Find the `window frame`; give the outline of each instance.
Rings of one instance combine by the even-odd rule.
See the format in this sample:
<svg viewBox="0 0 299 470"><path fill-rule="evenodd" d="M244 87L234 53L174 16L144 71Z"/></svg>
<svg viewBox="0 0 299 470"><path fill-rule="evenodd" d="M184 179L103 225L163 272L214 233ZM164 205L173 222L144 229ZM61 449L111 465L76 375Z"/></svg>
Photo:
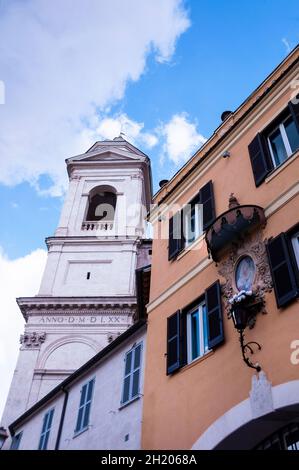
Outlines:
<svg viewBox="0 0 299 470"><path fill-rule="evenodd" d="M76 424L75 428L74 433L75 436L79 434L89 428L90 424L90 420L91 408L94 394L95 378L94 376L93 378L84 383L81 388L80 393L80 397L77 415ZM88 416L88 420L87 424L83 426L83 425L85 418L85 411L88 405L90 405L89 407ZM81 404L81 402L83 390L85 386L87 387L86 392L84 403ZM92 382L92 389L90 398L88 401L87 398L89 389L87 388L89 387ZM78 427L79 422L79 418L81 409L83 409L82 415L81 416L81 420L80 427Z"/></svg>
<svg viewBox="0 0 299 470"><path fill-rule="evenodd" d="M124 370L122 382L122 388L120 405L123 407L136 399L140 397L140 387L142 367L143 344L143 340L131 346L133 347L125 353L124 362ZM138 391L136 395L132 396L133 388L133 381L134 373L139 370ZM125 380L130 376L129 383L129 398L124 402ZM135 351L140 345L140 358L139 367L134 368L135 356ZM132 359L130 371L127 375L126 373L126 364L127 358L130 353L132 353Z"/></svg>
<svg viewBox="0 0 299 470"><path fill-rule="evenodd" d="M296 127L296 123L292 114L287 108L275 118L274 122L273 122L265 129L263 133L266 139L268 149L270 153L272 165L274 170L285 163L296 151L298 151L299 147L293 151L290 144L285 128L285 124L290 118L294 123ZM271 142L271 137L278 129L281 136L286 153L286 157L283 161L278 164L276 164L273 150ZM299 133L297 129L298 135Z"/></svg>
<svg viewBox="0 0 299 470"><path fill-rule="evenodd" d="M248 151L252 169L255 185L257 188L271 175L279 168L283 166L291 158L299 152L299 104L289 101L283 109L275 116L273 116L272 120L255 135L253 139L248 145ZM273 149L270 140L271 135L278 130L280 136L286 153L286 158L280 163L276 164ZM295 125L296 137L289 133L291 140L290 141L285 127L286 123L290 119L289 126L291 122ZM291 141L293 142L294 151L291 147Z"/></svg>
<svg viewBox="0 0 299 470"><path fill-rule="evenodd" d="M284 124L289 118L293 119L290 113L289 115L284 118L277 126L268 133L267 138L268 147L269 149L274 169L275 168L284 163L293 153L286 132ZM278 164L276 164L273 150L271 140L271 136L278 130L279 130L287 156L286 156L285 160L284 160Z"/></svg>
<svg viewBox="0 0 299 470"><path fill-rule="evenodd" d="M23 431L20 431L12 437L11 445L10 446L10 450L19 450L20 443L23 435Z"/></svg>
<svg viewBox="0 0 299 470"><path fill-rule="evenodd" d="M51 430L53 422L53 418L55 409L56 408L52 407L44 414L42 426L40 436L38 447L38 450L47 450L47 447Z"/></svg>
<svg viewBox="0 0 299 470"><path fill-rule="evenodd" d="M289 236L294 254L294 257L297 264L296 269L297 267L297 272L299 272L299 231L297 231Z"/></svg>
<svg viewBox="0 0 299 470"><path fill-rule="evenodd" d="M183 248L186 249L196 241L203 233L202 210L202 204L199 203L198 198L197 198L190 201L183 209L183 216L184 238L184 244ZM194 217L195 218L194 225L195 225L194 238L192 241L189 241L189 232L188 228L190 228L191 224L191 214L193 207L195 212Z"/></svg>
<svg viewBox="0 0 299 470"><path fill-rule="evenodd" d="M204 299L195 306L186 312L186 331L187 335L186 339L187 345L187 364L190 364L195 361L207 354L212 350L208 348L208 321L206 307L206 303ZM199 342L199 355L193 358L192 357L193 342L192 341L192 326L191 322L192 316L198 310L198 329L197 333Z"/></svg>

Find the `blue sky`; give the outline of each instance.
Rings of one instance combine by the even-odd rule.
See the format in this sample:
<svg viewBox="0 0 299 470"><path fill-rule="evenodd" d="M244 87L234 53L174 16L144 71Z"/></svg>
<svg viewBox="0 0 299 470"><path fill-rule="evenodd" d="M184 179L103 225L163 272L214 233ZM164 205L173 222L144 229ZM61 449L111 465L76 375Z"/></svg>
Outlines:
<svg viewBox="0 0 299 470"><path fill-rule="evenodd" d="M53 234L58 221L67 184L65 158L84 152L97 140L112 138L122 130L130 141L151 156L155 190L160 179L169 178L210 135L219 124L222 111L228 109L234 110L275 67L299 41L299 21L298 0L253 0L246 2L231 0L76 0L0 0L0 212L1 218L0 243L1 314L0 347L0 414L7 393L17 355L18 336L23 331L23 321L15 301L16 297L37 294L46 258L44 238Z"/></svg>
<svg viewBox="0 0 299 470"><path fill-rule="evenodd" d="M155 51L144 55L144 66L137 80L124 80L124 90L119 100L114 97L103 114L101 105L97 109L102 117L115 117L124 114L131 120L143 124L145 130L156 135L159 127L158 143L151 148L137 141L139 145L152 159L155 190L159 179L170 177L197 146L186 145L185 156L175 160L168 155L165 127L175 115L183 116L186 121L195 125L197 134L208 137L219 124L221 112L225 109L235 109L296 44L299 38L299 17L298 4L295 0L286 2L278 0L263 0L247 2L211 0L207 1L189 0L181 4L190 23L181 34L177 34L173 54L165 61L158 61ZM53 233L58 220L63 198L44 195L42 190L50 186L48 173L41 174L42 165L36 169L36 177L31 171L15 178L8 176L0 185L0 211L3 223L0 233L0 245L9 258L14 259L25 255L35 249L44 246L44 237ZM82 146L78 144L78 151L74 146L63 156L59 171L63 172L63 159L74 153L80 153ZM26 167L27 149L22 162L22 150L18 149L20 154L16 171ZM85 54L97 57L91 43ZM0 107L1 118L5 120L6 104ZM0 160L13 159L14 155L2 154ZM4 1L3 11L7 16L10 5ZM40 122L34 122L34 139ZM17 90L7 88L7 93L14 94ZM51 132L55 140L55 120ZM9 53L5 65L9 66ZM101 87L100 75L97 86ZM17 133L16 138L21 137L22 133ZM130 54L127 50L120 53ZM22 74L22 65L18 70ZM7 41L6 50L10 47ZM75 92L80 94L80 88Z"/></svg>

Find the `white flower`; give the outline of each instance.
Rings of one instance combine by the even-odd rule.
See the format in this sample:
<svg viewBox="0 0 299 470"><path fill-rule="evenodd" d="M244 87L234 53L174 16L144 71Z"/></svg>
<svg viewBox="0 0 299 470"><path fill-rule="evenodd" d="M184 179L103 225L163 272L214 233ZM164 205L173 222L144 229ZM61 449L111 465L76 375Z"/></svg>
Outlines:
<svg viewBox="0 0 299 470"><path fill-rule="evenodd" d="M235 294L228 300L231 305L241 302L241 301L246 299L246 297L249 297L253 295L253 293L251 290L249 291L242 290Z"/></svg>

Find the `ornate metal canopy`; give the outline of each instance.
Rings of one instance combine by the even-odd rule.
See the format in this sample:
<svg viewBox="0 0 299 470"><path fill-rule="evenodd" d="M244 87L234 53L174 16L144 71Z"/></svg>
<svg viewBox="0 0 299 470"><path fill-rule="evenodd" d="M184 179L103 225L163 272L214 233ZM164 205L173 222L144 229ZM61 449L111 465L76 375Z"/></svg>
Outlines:
<svg viewBox="0 0 299 470"><path fill-rule="evenodd" d="M207 230L205 237L209 254L211 255L214 261L218 261L223 251L234 242L242 240L245 234L249 234L259 226L262 226L266 224L266 220L263 208L255 205L238 205L237 200L231 195L230 204L230 209L218 216Z"/></svg>

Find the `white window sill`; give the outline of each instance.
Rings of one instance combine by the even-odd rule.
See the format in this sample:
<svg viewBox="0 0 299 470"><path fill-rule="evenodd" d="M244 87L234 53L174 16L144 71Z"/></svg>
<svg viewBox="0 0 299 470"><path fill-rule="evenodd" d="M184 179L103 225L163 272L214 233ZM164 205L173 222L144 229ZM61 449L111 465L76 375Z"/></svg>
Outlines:
<svg viewBox="0 0 299 470"><path fill-rule="evenodd" d="M196 358L189 363L184 366L181 370L183 371L188 369L203 361L212 355L215 352L212 350L210 350L206 352L201 356Z"/></svg>
<svg viewBox="0 0 299 470"><path fill-rule="evenodd" d="M90 428L90 425L88 425L82 429L78 431L75 431L73 437L73 439L85 432Z"/></svg>
<svg viewBox="0 0 299 470"><path fill-rule="evenodd" d="M269 183L270 182L277 176L289 165L295 160L299 157L299 150L297 149L294 153L283 162L272 170L266 178L265 181L265 183Z"/></svg>
<svg viewBox="0 0 299 470"><path fill-rule="evenodd" d="M140 399L142 395L140 394L139 394L130 400L120 405L119 410L119 411L125 408L131 404L132 403Z"/></svg>
<svg viewBox="0 0 299 470"><path fill-rule="evenodd" d="M189 252L192 251L197 248L198 245L203 242L205 234L203 233L191 243L189 245L185 246L181 253L178 255L176 259L179 260Z"/></svg>

